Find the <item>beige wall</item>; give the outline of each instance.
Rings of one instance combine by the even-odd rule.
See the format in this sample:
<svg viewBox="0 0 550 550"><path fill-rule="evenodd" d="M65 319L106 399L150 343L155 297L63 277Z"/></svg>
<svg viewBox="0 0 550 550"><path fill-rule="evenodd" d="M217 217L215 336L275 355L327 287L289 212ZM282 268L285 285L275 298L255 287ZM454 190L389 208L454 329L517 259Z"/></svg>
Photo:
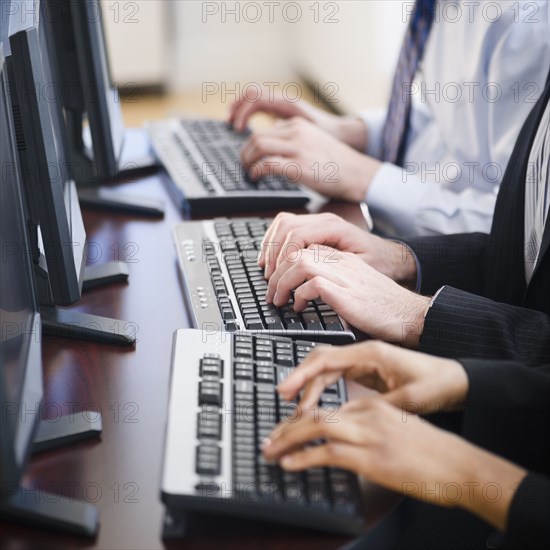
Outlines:
<svg viewBox="0 0 550 550"><path fill-rule="evenodd" d="M336 97L342 110L351 111L385 104L389 93L389 88L404 30L401 13L402 5L401 1L383 0L350 0L335 2L326 2L320 11L318 23L310 18L297 25L287 25L286 30L293 48L292 64L333 94L337 90ZM316 5L313 0L304 4Z"/></svg>
<svg viewBox="0 0 550 550"><path fill-rule="evenodd" d="M107 26L115 78L120 81L131 80L162 78L176 91L202 91L222 94L225 88L228 103L233 98L232 91L243 89L248 82L260 83L274 82L280 90L285 82L296 81L298 74L305 74L338 101L338 108L348 111L384 104L388 95L389 84L403 32L401 0L350 0L329 2L325 0L277 1L138 0L134 2L103 0L104 4L116 4L125 8L127 17L134 4L138 6L137 23L113 23L114 9L107 12ZM236 5L239 15L230 12Z"/></svg>
<svg viewBox="0 0 550 550"><path fill-rule="evenodd" d="M141 85L158 84L166 79L168 71L168 62L167 55L169 44L166 32L166 0L101 0L102 14L110 56L110 62L114 80L121 84L136 83Z"/></svg>

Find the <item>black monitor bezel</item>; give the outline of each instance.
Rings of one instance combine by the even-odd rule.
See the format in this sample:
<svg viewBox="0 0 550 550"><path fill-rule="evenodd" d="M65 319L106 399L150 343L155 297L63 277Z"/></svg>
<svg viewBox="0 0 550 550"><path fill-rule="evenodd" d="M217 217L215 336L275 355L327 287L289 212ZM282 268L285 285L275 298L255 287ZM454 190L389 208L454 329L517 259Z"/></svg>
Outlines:
<svg viewBox="0 0 550 550"><path fill-rule="evenodd" d="M102 19L102 8L98 0L47 0L48 12L55 31L56 51L59 58L60 71L65 91L65 109L80 122L87 118L90 130L95 168L100 179L111 179L116 177L120 170L120 161L124 144L125 132L118 93L111 81L110 74L105 74L103 68L109 73L109 62ZM116 116L111 118L110 109L117 110ZM74 124L76 128L80 128L80 124Z"/></svg>
<svg viewBox="0 0 550 550"><path fill-rule="evenodd" d="M16 95L19 103L28 160L34 158L34 165L23 167L23 179L28 199L38 213L53 299L56 305L70 305L80 300L86 259L87 241L75 184L72 180L61 183L56 177L56 165L59 153L56 149L53 134L52 116L62 117L60 98L52 100L36 89L36 85L55 79L53 75L45 75L41 56L39 34L40 17L38 9L36 18L26 30L21 30L10 36L12 56L8 59L15 82ZM65 121L61 117L56 126L61 129L61 135L57 137L57 143L64 154L67 150ZM62 162L70 163L69 158Z"/></svg>

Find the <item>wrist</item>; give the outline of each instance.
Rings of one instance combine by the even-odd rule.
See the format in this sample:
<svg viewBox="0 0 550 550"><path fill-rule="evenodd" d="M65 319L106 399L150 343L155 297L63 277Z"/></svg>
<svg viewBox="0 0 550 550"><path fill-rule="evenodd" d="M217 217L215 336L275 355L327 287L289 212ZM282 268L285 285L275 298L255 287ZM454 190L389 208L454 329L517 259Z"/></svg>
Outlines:
<svg viewBox="0 0 550 550"><path fill-rule="evenodd" d="M352 154L355 156L355 162L351 163L346 171L348 183L345 199L351 202L355 202L359 203L365 201L371 184L375 176L381 165L381 162L355 150Z"/></svg>
<svg viewBox="0 0 550 550"><path fill-rule="evenodd" d="M390 254L390 262L392 267L390 276L394 281L408 289L413 291L416 289L418 280L418 266L414 254L407 245L399 241L388 241L391 246L389 250Z"/></svg>
<svg viewBox="0 0 550 550"><path fill-rule="evenodd" d="M462 508L480 517L501 531L505 531L507 527L510 508L517 488L527 474L526 470L513 463L461 440L469 456L464 460L465 452L454 453L455 467L462 481L461 485L468 489L463 491L457 504Z"/></svg>
<svg viewBox="0 0 550 550"><path fill-rule="evenodd" d="M339 121L339 127L337 131L338 136L337 137L355 149L361 152L365 151L367 146L368 134L367 126L363 120L357 117L338 117Z"/></svg>
<svg viewBox="0 0 550 550"><path fill-rule="evenodd" d="M421 337L423 332L426 314L432 299L407 291L408 296L403 302L403 309L400 313L401 322L403 326L401 344L410 349L418 349Z"/></svg>
<svg viewBox="0 0 550 550"><path fill-rule="evenodd" d="M466 400L469 388L469 381L468 376L462 364L454 360L442 360L446 363L439 370L442 377L441 384L443 390L442 397L444 398L443 409L447 411L461 409Z"/></svg>

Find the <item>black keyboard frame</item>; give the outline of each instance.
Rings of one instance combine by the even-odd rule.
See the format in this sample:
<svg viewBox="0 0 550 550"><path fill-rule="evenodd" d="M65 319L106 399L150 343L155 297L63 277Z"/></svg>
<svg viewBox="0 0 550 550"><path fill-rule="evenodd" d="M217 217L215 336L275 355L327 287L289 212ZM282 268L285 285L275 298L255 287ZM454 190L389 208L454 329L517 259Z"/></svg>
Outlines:
<svg viewBox="0 0 550 550"><path fill-rule="evenodd" d="M242 142L244 138L233 133L224 122L208 119L171 119L148 123L149 137L158 160L163 164L170 177L166 178L167 188L176 203L187 215L202 216L210 216L224 214L229 210L236 211L248 211L302 209L310 200L310 193L292 183L275 176L260 179L257 183L248 181L241 168L239 158L235 158L235 146L224 145L227 150L220 152L212 151L204 156L199 149L206 153L208 146L208 138L203 136L205 143L198 146L184 126L195 124L213 125L226 133L226 143ZM223 178L231 179L231 172L239 173L238 183L236 190L225 190L223 181L219 181L215 170L208 169L207 178L204 169L208 165L210 157L220 168L217 175L224 173Z"/></svg>

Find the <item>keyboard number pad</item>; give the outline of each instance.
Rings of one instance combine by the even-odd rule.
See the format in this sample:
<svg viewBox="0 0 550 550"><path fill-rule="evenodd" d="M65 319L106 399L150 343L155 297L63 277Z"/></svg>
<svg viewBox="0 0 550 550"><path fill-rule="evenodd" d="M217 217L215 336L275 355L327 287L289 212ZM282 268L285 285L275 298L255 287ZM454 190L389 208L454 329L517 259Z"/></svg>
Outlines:
<svg viewBox="0 0 550 550"><path fill-rule="evenodd" d="M197 416L197 437L200 441L196 448L196 473L202 476L216 476L221 474L221 449L218 443L222 438L221 408L223 404L223 381L224 362L218 354L205 354L199 363L199 373L201 377L199 384L199 404L201 408Z"/></svg>

